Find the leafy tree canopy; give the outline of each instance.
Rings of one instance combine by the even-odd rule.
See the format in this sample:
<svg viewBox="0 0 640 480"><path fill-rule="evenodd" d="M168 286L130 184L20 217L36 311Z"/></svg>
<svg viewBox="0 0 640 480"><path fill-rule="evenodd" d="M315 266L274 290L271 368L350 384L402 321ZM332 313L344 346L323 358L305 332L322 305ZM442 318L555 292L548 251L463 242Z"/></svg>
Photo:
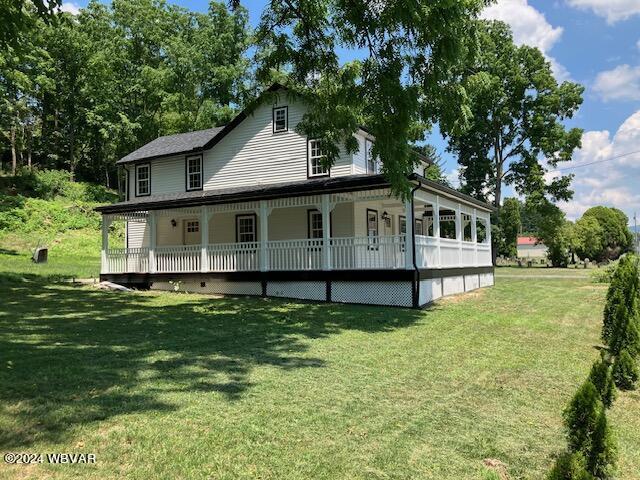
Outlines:
<svg viewBox="0 0 640 480"><path fill-rule="evenodd" d="M572 176L562 176L550 182L545 182L544 173L559 163L571 160L574 150L581 145L582 129L567 129L562 122L573 116L582 102L583 86L570 82L558 83L553 75L550 64L536 47L514 45L509 25L495 21L479 21L477 27L478 53L468 55L457 72L467 96L470 112L468 128L461 129L454 123L441 122L441 129L448 138L450 150L458 155L461 168L461 180L465 192L483 200L492 199L496 208L501 206L503 185L512 185L519 194L526 196L533 194L545 195L554 200L571 198L570 182Z"/></svg>
<svg viewBox="0 0 640 480"><path fill-rule="evenodd" d="M310 107L298 129L309 137L319 139L330 163L336 160L341 148L353 152L357 147L353 134L360 125L366 125L377 140L371 152L382 161L382 172L387 175L397 192L407 194L406 174L412 171L417 159L409 144L423 139L425 131L437 120L447 125L451 131L458 131L470 117L471 112L466 108L465 92L453 73L452 66L461 58L468 56L474 48L475 18L490 1L486 0L470 0L460 1L438 0L422 4L408 4L404 2L384 2L328 0L272 0L264 11L257 32L258 78L266 84L277 78L307 97ZM358 50L363 59L341 64L337 54L340 49Z"/></svg>

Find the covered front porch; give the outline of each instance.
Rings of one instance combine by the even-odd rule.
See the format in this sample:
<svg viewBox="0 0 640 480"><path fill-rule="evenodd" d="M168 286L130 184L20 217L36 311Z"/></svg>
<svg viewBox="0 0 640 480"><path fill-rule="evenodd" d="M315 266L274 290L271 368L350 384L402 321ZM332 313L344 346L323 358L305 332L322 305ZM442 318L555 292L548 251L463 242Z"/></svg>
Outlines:
<svg viewBox="0 0 640 480"><path fill-rule="evenodd" d="M323 271L448 269L488 266L492 264L489 212L450 196L418 189L407 202L395 198L387 187L371 190L294 196L241 202L209 204L176 208L138 208L116 213L103 213L102 238L102 274L175 274L198 273ZM125 226L125 248L113 248L110 244L110 226L116 222L123 222Z"/></svg>

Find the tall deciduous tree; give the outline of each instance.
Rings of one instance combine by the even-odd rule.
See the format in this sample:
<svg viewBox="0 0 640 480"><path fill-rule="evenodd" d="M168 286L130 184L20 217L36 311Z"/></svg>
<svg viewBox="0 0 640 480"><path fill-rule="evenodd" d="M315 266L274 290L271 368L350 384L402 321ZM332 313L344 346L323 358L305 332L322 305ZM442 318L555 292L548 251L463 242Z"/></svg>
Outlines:
<svg viewBox="0 0 640 480"><path fill-rule="evenodd" d="M462 190L480 199L491 199L497 208L501 206L503 185L512 185L519 194L527 196L533 193L541 193L553 199L569 199L573 193L569 190L571 176L564 176L545 183L544 176L547 167L555 168L558 163L571 160L573 151L581 145L582 130L575 128L567 129L562 122L573 116L582 102L583 86L570 82L558 83L553 75L550 64L536 47L514 45L509 25L496 21L478 21L478 49L473 55L468 55L458 73L467 96L470 109L469 126L461 130L454 124L442 122L441 129L448 138L450 150L458 155L461 168Z"/></svg>
<svg viewBox="0 0 640 480"><path fill-rule="evenodd" d="M263 13L257 33L259 70L259 79L265 83L284 76L286 83L306 97L310 107L299 127L301 132L319 140L331 164L343 149L353 152L357 147L353 134L360 125L366 125L377 140L371 152L382 160L382 170L398 193L406 193L408 189L406 174L411 172L417 159L409 144L421 139L434 120L443 121L454 131L470 116L465 106L464 92L453 75L452 66L473 47L474 20L489 0L410 2L385 2L329 0L272 0ZM339 49L357 50L361 59L341 65L338 56Z"/></svg>
<svg viewBox="0 0 640 480"><path fill-rule="evenodd" d="M498 214L498 219L497 224L494 229L494 237L497 248L497 254L510 258L517 257L517 238L521 228L520 203L516 198L506 198L502 208Z"/></svg>

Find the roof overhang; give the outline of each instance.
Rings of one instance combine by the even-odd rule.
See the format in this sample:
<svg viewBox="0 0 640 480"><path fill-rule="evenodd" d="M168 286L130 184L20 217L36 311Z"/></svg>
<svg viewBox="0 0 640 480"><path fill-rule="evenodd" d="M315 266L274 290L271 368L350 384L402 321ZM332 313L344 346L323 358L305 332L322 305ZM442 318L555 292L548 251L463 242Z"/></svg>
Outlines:
<svg viewBox="0 0 640 480"><path fill-rule="evenodd" d="M383 175L351 175L340 177L313 179L304 181L267 185L198 191L139 198L114 204L97 207L95 210L104 214L108 214L190 207L231 203L236 203L292 197L390 188L391 184ZM464 202L488 211L494 210L492 206L438 183L416 174L411 174L407 179L427 189Z"/></svg>

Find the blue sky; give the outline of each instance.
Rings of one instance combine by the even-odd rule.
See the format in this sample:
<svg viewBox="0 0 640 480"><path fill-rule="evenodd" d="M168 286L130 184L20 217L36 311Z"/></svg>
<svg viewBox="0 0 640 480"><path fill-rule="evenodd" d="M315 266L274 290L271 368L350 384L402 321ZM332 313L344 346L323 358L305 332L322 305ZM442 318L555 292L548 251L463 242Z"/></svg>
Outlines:
<svg viewBox="0 0 640 480"><path fill-rule="evenodd" d="M576 219L590 206L601 204L619 207L631 218L636 210L640 215L640 152L632 153L640 150L640 0L500 0L484 11L483 16L503 20L511 25L516 42L539 47L551 62L558 79L577 81L586 87L583 105L578 114L569 124L584 129L583 146L568 166L579 167L564 171L576 175L573 185L575 192L573 201L560 204L570 219ZM436 133L429 139L439 150L446 161L445 166L452 179L456 177L456 159L445 152L446 142ZM250 12L251 24L256 25L266 0L244 0L243 4ZM194 0L175 0L172 2L193 10L205 11L209 2ZM84 0L63 3L63 9L73 11L87 4Z"/></svg>

